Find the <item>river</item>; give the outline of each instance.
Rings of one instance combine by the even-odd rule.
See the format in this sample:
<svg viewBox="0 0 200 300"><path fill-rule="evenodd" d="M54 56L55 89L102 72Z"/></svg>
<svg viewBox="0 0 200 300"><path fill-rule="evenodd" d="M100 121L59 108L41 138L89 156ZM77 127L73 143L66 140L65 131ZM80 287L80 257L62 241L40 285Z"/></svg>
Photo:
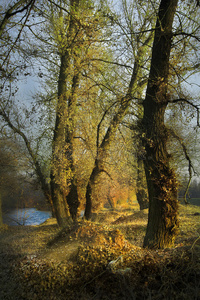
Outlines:
<svg viewBox="0 0 200 300"><path fill-rule="evenodd" d="M52 214L50 211L42 211L38 210L35 208L26 208L24 209L17 209L7 212L9 213L3 214L3 220L4 224L15 226L16 225L38 225L44 222L53 215ZM191 204L195 205L200 206L200 201L199 197L198 199L193 199L197 201L191 201ZM83 217L84 213L84 209L80 214L80 217Z"/></svg>
<svg viewBox="0 0 200 300"><path fill-rule="evenodd" d="M23 209L17 209L7 212L9 213L3 214L3 220L4 224L11 225L38 225L42 223L52 216L51 212L49 211L41 211L34 208L27 208Z"/></svg>

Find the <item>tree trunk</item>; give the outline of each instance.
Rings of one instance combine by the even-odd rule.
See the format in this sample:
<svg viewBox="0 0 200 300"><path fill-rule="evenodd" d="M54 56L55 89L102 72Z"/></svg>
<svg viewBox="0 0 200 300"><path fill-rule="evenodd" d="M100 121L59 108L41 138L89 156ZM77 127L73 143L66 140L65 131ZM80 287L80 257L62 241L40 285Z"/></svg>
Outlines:
<svg viewBox="0 0 200 300"><path fill-rule="evenodd" d="M142 160L139 158L137 158L137 184L136 182L137 187L136 192L137 201L140 207L140 210L143 210L148 208L149 206L149 202L147 193L146 180L144 172L143 160Z"/></svg>
<svg viewBox="0 0 200 300"><path fill-rule="evenodd" d="M75 114L77 98L76 95L76 91L79 81L79 70L76 64L76 61L73 62L73 45L77 30L76 25L76 19L73 14L78 10L79 0L70 0L71 12L68 32L67 35L67 40L68 46L60 52L60 70L58 84L58 97L57 108L52 150L51 190L52 199L58 224L64 227L67 223L71 223L71 218L76 219L77 210L79 203L78 198L77 187L75 183L74 165L73 156L73 143L75 123ZM70 75L72 71L70 69L72 62L73 64L73 74L71 86L69 87Z"/></svg>
<svg viewBox="0 0 200 300"><path fill-rule="evenodd" d="M88 221L91 217L92 209L92 190L95 183L100 173L99 164L97 158L95 161L95 165L93 169L89 179L88 182L86 189L86 204L84 216Z"/></svg>
<svg viewBox="0 0 200 300"><path fill-rule="evenodd" d="M79 203L78 196L77 185L72 181L70 188L70 190L67 196L66 196L68 207L69 205L69 209L70 215L74 221L77 219L77 213L80 202Z"/></svg>
<svg viewBox="0 0 200 300"><path fill-rule="evenodd" d="M2 213L2 208L1 195L0 196L0 228L3 224L3 220Z"/></svg>
<svg viewBox="0 0 200 300"><path fill-rule="evenodd" d="M66 197L67 203L69 207L69 211L72 218L75 221L77 217L77 213L80 202L79 203L78 194L76 181L75 174L75 170L73 154L74 151L73 146L74 135L76 119L75 113L76 109L76 101L77 103L76 94L76 90L78 86L79 82L79 70L76 70L73 77L72 83L71 94L68 100L68 124L66 124L65 133L66 152L65 155L67 159L68 163L68 172L70 169L71 175L70 173L70 178L67 178L69 190L67 195Z"/></svg>
<svg viewBox="0 0 200 300"><path fill-rule="evenodd" d="M66 144L66 140L65 131L67 116L67 81L68 77L67 70L69 67L69 55L66 51L61 57L60 71L58 83L58 98L56 120L54 132L52 152L52 158L51 181L51 189L52 199L55 211L55 213L59 226L65 226L70 218L69 210L66 203L65 192L67 188L67 181L66 176L68 175L70 180L71 174L66 174L66 170L68 167L68 161L66 157Z"/></svg>
<svg viewBox="0 0 200 300"><path fill-rule="evenodd" d="M172 37L172 26L178 0L161 0L158 15L152 52L151 66L146 95L144 102L144 113L142 123L145 136L142 141L146 151L144 162L149 198L149 212L147 229L144 241L144 247L155 248L163 248L172 246L176 235L178 224L177 212L178 208L176 178L174 173L169 164L169 156L167 150L168 131L164 124L164 118L167 105L167 86L169 70L169 61Z"/></svg>

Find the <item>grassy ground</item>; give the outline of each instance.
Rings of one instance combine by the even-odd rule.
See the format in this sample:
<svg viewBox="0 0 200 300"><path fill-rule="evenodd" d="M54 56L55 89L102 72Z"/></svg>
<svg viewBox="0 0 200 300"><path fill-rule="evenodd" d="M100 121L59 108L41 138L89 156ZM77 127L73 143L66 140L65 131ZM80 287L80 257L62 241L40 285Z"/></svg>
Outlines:
<svg viewBox="0 0 200 300"><path fill-rule="evenodd" d="M136 204L130 209L103 210L97 215L93 215L93 222L80 221L69 228L62 230L58 228L55 219L49 219L44 224L37 226L22 226L4 227L0 233L0 300L60 299L80 299L84 300L97 299L125 299L129 300L134 299L172 299L200 300L200 207L180 205L180 231L173 249L168 249L155 251L143 249L142 245L147 222L147 210L141 212Z"/></svg>

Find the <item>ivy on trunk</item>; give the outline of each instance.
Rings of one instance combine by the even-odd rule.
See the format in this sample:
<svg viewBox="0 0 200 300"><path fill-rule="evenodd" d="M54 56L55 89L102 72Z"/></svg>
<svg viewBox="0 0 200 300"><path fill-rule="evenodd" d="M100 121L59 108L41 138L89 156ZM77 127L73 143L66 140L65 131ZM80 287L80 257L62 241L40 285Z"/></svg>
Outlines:
<svg viewBox="0 0 200 300"><path fill-rule="evenodd" d="M142 141L146 152L144 162L149 198L149 214L146 235L144 241L144 247L155 248L163 248L172 246L175 238L178 226L178 221L177 212L178 208L176 176L170 166L170 159L167 151L168 131L164 123L165 112L168 104L167 95L167 90L169 70L169 61L172 42L172 26L178 0L161 0L157 19L153 46L152 53L151 65L146 95L143 105L144 111L142 123L143 129Z"/></svg>
<svg viewBox="0 0 200 300"><path fill-rule="evenodd" d="M71 75L71 66L73 59L76 35L78 31L76 19L74 16L79 7L79 0L71 0L70 4L71 10L69 25L67 35L62 36L63 40L66 40L67 46L63 46L61 42L60 51L60 66L58 84L58 95L56 117L54 132L52 152L51 186L52 199L55 211L55 214L59 225L64 226L72 221L72 219L76 219L77 210L79 203L78 198L77 187L75 183L74 165L73 156L73 146L74 130L75 126L74 122L77 99L76 92L79 82L79 67L78 63L74 62L74 73ZM70 80L71 82L70 88L69 85Z"/></svg>

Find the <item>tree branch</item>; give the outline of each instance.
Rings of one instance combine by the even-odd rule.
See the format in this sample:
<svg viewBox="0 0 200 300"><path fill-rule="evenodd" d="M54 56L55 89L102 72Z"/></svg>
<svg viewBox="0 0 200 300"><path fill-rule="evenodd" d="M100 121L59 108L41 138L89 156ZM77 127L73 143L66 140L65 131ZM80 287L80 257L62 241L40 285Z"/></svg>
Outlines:
<svg viewBox="0 0 200 300"><path fill-rule="evenodd" d="M18 134L23 140L26 146L28 152L31 158L32 159L36 174L41 184L42 189L46 198L52 206L52 203L50 193L49 186L43 173L39 162L34 152L31 147L30 143L27 137L22 131L22 130L16 127L11 121L8 115L2 110L0 110L0 114L6 123L11 129L14 133Z"/></svg>
<svg viewBox="0 0 200 300"><path fill-rule="evenodd" d="M123 64L117 62L105 60L104 59L100 59L94 58L96 59L90 59L93 61L100 61L110 64L121 66L127 68L133 69L133 67L129 65Z"/></svg>
<svg viewBox="0 0 200 300"><path fill-rule="evenodd" d="M98 158L99 148L99 142L100 128L102 123L110 109L118 102L115 102L111 104L108 108L109 109L106 109L99 123L98 122L97 131L97 139L96 143L97 149L97 156Z"/></svg>
<svg viewBox="0 0 200 300"><path fill-rule="evenodd" d="M23 22L22 26L16 38L4 60L2 65L2 67L8 58L11 52L15 46L20 37L24 27L25 27L26 22L27 22L32 9L33 9L35 2L35 0L31 0L28 6L26 7L28 8L27 11L26 15L27 13L24 23ZM29 7L30 5L30 9Z"/></svg>
<svg viewBox="0 0 200 300"><path fill-rule="evenodd" d="M199 107L200 109L199 105L197 105L191 102L187 99L183 98L181 98L177 99L169 100L168 103L175 103L184 102L196 109L197 115L197 126L200 127L199 116Z"/></svg>
<svg viewBox="0 0 200 300"><path fill-rule="evenodd" d="M184 195L184 200L185 204L188 204L187 197L188 192L190 185L192 177L192 170L195 175L196 173L196 172L193 166L192 162L190 158L186 147L182 139L175 133L173 129L169 129L169 131L174 138L179 142L183 150L185 157L188 162L188 168L189 178L186 189Z"/></svg>
<svg viewBox="0 0 200 300"><path fill-rule="evenodd" d="M200 37L197 36L192 33L183 32L179 32L177 33L173 33L173 36L179 36L190 37L196 39L199 43L200 41Z"/></svg>
<svg viewBox="0 0 200 300"><path fill-rule="evenodd" d="M27 9L30 7L28 6L32 6L32 5L35 1L36 0L31 0L28 4L20 9L17 8L19 7L25 3L26 1L27 0L23 0L19 1L13 5L10 9L8 9L5 15L0 24L0 38L2 34L5 27L8 22L9 18L10 18L15 15L22 12ZM15 11L14 11L15 9L19 9Z"/></svg>

